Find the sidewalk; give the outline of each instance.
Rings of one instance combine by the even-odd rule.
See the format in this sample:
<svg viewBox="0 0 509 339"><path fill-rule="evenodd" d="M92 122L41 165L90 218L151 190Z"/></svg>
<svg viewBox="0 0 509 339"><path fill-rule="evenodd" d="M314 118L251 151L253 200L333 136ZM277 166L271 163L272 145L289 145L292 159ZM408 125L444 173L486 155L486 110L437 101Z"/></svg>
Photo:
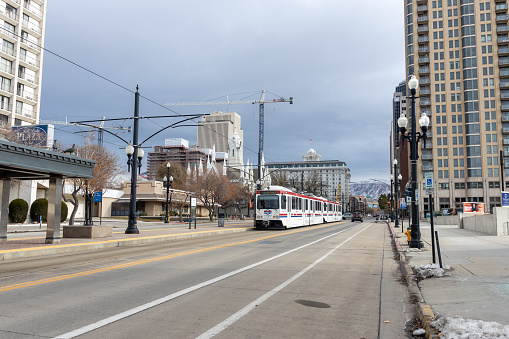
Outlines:
<svg viewBox="0 0 509 339"><path fill-rule="evenodd" d="M45 244L46 224L39 228L39 224L27 225L8 225L7 242L0 242L0 261L21 258L91 251L106 248L138 245L207 236L213 236L253 230L252 222L244 222L236 221L226 222L224 227L218 227L216 223L198 223L195 230L193 224L191 230L188 223L182 223L146 222L138 221L139 234L124 234L127 227L127 220L109 220L101 222L103 226L113 226L113 237L91 239L77 238L61 238L59 244Z"/></svg>
<svg viewBox="0 0 509 339"><path fill-rule="evenodd" d="M435 225L435 231L438 231L441 255L443 265L449 265L450 269L445 271L446 276L424 279L417 281L418 291L422 299L420 307L422 313L426 313L427 305L431 307L430 317L437 315L448 317L460 316L465 319L473 319L509 325L508 307L509 299L509 237L493 236L461 229L456 225ZM389 223L390 228L402 261L412 268L418 265L432 264L431 228L429 223L421 221L420 226L422 239L425 247L419 251L408 248L407 239L401 228L394 228L394 223ZM407 279L411 285L416 283L416 278L411 270L407 270ZM405 219L404 232L409 224ZM435 263L439 264L439 259L437 254Z"/></svg>

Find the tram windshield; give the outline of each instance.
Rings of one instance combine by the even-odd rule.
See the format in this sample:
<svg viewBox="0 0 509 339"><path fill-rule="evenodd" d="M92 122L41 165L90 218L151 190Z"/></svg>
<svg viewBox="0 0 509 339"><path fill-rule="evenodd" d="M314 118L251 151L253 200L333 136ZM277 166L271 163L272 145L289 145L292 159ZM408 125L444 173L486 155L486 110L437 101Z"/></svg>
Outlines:
<svg viewBox="0 0 509 339"><path fill-rule="evenodd" d="M261 195L258 197L257 208L260 209L279 209L279 196L275 195Z"/></svg>

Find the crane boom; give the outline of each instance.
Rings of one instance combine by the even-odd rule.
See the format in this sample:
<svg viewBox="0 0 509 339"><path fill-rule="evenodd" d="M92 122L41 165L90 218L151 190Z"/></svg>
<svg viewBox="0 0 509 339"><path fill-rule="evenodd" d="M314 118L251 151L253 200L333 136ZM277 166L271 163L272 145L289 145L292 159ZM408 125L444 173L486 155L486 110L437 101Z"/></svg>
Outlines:
<svg viewBox="0 0 509 339"><path fill-rule="evenodd" d="M259 100L234 100L230 101L227 96L227 101L213 101L191 102L168 102L163 106L205 106L210 105L214 106L223 105L248 104L259 104L259 141L258 164L258 172L257 189L260 190L261 188L261 165L263 153L264 143L264 104L269 103L275 103L288 102L293 105L293 97L285 98L281 98L269 100L265 100L265 95L266 91L263 89Z"/></svg>

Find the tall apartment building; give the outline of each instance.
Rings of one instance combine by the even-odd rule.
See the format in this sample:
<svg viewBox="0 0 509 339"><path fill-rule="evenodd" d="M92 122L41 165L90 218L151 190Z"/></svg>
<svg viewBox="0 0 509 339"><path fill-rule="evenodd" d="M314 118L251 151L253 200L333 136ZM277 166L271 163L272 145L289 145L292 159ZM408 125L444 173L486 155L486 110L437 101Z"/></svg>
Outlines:
<svg viewBox="0 0 509 339"><path fill-rule="evenodd" d="M423 193L423 172L432 172L435 180L435 210L446 208L462 208L462 202L484 202L487 212L500 203L501 168L505 169L505 179L509 174L509 42L508 7L507 0L442 0L405 0L405 43L407 76L414 74L419 78L416 105L417 118L422 111L429 116L431 123L429 130L431 137L424 143L420 143L418 186ZM420 193L421 217L427 208L427 197Z"/></svg>
<svg viewBox="0 0 509 339"><path fill-rule="evenodd" d="M42 67L43 59L43 52L41 48L44 44L46 0L0 0L0 37L1 41L0 56L0 123L5 123L12 126L35 124L39 121Z"/></svg>

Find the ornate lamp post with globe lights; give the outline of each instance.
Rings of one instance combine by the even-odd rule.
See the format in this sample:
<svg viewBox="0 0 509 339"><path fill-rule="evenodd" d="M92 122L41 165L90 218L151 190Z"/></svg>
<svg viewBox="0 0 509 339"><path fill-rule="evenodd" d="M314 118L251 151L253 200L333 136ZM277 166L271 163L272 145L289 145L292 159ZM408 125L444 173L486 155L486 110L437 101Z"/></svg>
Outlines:
<svg viewBox="0 0 509 339"><path fill-rule="evenodd" d="M409 248L419 248L424 247L420 238L419 215L418 205L416 200L417 180L418 140L423 139L426 143L426 132L430 121L427 115L423 112L419 119L419 124L421 127L422 133L416 131L415 97L419 83L418 79L413 74L408 82L408 86L410 90L411 98L411 129L409 133L405 134L408 122L408 120L402 113L398 121L398 125L400 130L403 146L406 139L410 144L411 179L411 211L412 215L411 228L411 239L409 243Z"/></svg>
<svg viewBox="0 0 509 339"><path fill-rule="evenodd" d="M165 219L164 223L169 223L168 207L169 203L168 204L169 192L170 188L172 188L173 180L173 176L169 175L171 166L170 162L167 162L167 176L164 176L163 181L164 185L166 188L166 198L165 215ZM170 197L170 204L171 202L171 195ZM169 183L168 180L168 176L169 178Z"/></svg>
<svg viewBox="0 0 509 339"><path fill-rule="evenodd" d="M393 227L397 228L399 227L398 214L399 207L398 190L398 185L402 178L401 174L397 174L397 166L398 162L395 158L393 162L394 170L394 179L395 177L394 184L394 201L395 221L395 226Z"/></svg>

